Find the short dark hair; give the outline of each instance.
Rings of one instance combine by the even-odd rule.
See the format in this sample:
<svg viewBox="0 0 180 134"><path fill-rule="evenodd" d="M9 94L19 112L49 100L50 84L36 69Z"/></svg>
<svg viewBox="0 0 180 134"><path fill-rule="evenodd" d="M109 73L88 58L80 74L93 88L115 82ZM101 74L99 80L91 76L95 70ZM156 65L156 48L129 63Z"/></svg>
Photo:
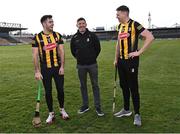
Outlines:
<svg viewBox="0 0 180 134"><path fill-rule="evenodd" d="M119 7L115 10L118 11L123 11L128 12L129 15L129 8L127 6L123 5Z"/></svg>
<svg viewBox="0 0 180 134"><path fill-rule="evenodd" d="M46 15L42 16L40 20L41 24L48 19L51 19L52 17L52 15Z"/></svg>
<svg viewBox="0 0 180 134"><path fill-rule="evenodd" d="M86 22L86 20L82 17L81 17L77 19L77 22L82 21L82 20Z"/></svg>

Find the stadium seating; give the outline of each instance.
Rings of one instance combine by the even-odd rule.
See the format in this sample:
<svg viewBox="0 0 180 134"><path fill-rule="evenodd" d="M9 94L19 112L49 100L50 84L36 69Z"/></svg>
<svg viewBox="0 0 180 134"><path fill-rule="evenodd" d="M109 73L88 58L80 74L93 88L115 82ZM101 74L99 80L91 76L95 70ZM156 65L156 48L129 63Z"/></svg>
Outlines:
<svg viewBox="0 0 180 134"><path fill-rule="evenodd" d="M0 38L0 45L3 44L9 44L9 41L5 40L7 39Z"/></svg>

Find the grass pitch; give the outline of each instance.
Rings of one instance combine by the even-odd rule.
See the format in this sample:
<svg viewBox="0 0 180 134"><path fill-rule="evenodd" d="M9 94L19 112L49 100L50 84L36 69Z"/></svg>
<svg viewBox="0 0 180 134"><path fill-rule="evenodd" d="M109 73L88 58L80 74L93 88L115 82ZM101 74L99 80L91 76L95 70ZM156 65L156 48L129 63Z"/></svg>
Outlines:
<svg viewBox="0 0 180 134"><path fill-rule="evenodd" d="M55 132L92 132L96 133L103 132L135 132L180 132L179 123L180 125L180 40L155 40L152 45L140 58L139 77L141 104L142 126L140 128L133 126L133 116L126 118L117 118L113 117L112 112L113 87L114 73L113 65L115 46L115 41L101 42L102 49L98 59L99 71L99 82L101 93L102 108L105 113L105 117L97 117L93 103L93 96L90 82L88 78L88 87L90 106L90 111L82 115L78 115L77 111L81 105L81 99L75 59L71 56L70 49L68 42L65 46L66 57L65 58L66 62L65 69L65 107L71 118L69 121L64 121L59 117L58 106L55 87L53 82L53 88L54 108L56 115L56 122L50 126L44 124L48 114L44 96L42 98L40 112L41 118L43 123L41 128L34 128L31 123L34 113L36 101L37 85L36 81L34 79L34 70L32 62L31 45L7 46L1 46L0 49L0 132L34 132L38 133ZM117 92L116 100L116 112L122 108L122 93L120 87ZM131 102L131 110L133 108Z"/></svg>

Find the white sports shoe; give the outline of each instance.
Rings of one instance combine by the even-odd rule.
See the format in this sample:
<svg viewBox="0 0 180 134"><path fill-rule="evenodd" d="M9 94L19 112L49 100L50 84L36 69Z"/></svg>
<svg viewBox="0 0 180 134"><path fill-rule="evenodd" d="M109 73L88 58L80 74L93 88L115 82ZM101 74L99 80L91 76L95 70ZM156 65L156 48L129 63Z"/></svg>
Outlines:
<svg viewBox="0 0 180 134"><path fill-rule="evenodd" d="M128 111L123 108L124 109L122 109L118 112L114 114L114 116L119 117L127 116L131 116L132 113L129 109Z"/></svg>
<svg viewBox="0 0 180 134"><path fill-rule="evenodd" d="M134 125L139 126L141 126L142 125L141 120L141 116L139 114L135 114L134 119Z"/></svg>
<svg viewBox="0 0 180 134"><path fill-rule="evenodd" d="M60 109L60 114L62 119L67 120L69 119L69 115L66 113L65 109Z"/></svg>
<svg viewBox="0 0 180 134"><path fill-rule="evenodd" d="M46 120L47 125L48 124L52 124L55 119L55 115L54 112L50 112L48 118Z"/></svg>

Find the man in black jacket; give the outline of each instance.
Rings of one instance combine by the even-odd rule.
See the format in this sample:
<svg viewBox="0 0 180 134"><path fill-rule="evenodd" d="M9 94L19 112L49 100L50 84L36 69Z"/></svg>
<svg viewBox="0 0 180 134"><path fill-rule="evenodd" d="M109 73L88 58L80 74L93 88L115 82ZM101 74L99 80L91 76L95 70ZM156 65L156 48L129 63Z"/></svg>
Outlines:
<svg viewBox="0 0 180 134"><path fill-rule="evenodd" d="M79 77L81 88L80 86L83 104L79 110L78 113L81 114L87 112L89 109L88 99L87 84L87 73L89 73L90 78L92 85L94 98L94 102L96 110L98 116L103 116L104 114L101 110L100 99L100 95L98 83L98 68L96 59L98 56L101 50L100 44L99 40L95 34L91 32L86 28L87 26L86 20L83 18L79 18L77 21L77 25L78 29L77 33L72 37L71 42L71 51L72 55L76 58L77 62L78 75Z"/></svg>

